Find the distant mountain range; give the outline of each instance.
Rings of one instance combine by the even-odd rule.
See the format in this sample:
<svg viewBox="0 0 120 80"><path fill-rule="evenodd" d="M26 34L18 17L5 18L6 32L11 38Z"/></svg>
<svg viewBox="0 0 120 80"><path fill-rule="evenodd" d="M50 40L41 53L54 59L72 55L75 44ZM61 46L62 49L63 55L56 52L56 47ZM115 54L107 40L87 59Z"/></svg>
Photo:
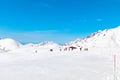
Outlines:
<svg viewBox="0 0 120 80"><path fill-rule="evenodd" d="M9 38L3 39L0 40L0 51L2 50L6 50L6 51L18 49L24 46L29 47L38 47L40 46L48 48L57 48L65 46L69 46L84 47L99 47L97 48L102 47L112 47L110 48L115 47L120 47L120 26L118 26L118 27L110 29L106 29L102 31L100 30L97 32L93 33L89 35L85 38L81 39L77 39L73 41L63 44L65 45L60 45L56 43L52 42L44 42L36 44L31 43L24 45L20 43L19 42Z"/></svg>

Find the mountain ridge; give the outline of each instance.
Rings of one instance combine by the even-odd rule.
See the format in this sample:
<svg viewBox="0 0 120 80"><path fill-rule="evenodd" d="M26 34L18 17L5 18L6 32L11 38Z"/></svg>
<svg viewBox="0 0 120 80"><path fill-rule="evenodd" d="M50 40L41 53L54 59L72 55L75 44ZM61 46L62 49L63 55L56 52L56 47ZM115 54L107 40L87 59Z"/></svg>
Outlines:
<svg viewBox="0 0 120 80"><path fill-rule="evenodd" d="M72 45L71 46L74 45L84 46L91 47L111 47L109 46L114 47L120 47L120 36L119 38L120 32L120 26L116 27L118 28L114 28L106 29L102 31L103 30L98 30L98 31L91 34L86 37L87 38L80 39L73 41L67 43L67 45L70 45L68 46Z"/></svg>
<svg viewBox="0 0 120 80"><path fill-rule="evenodd" d="M61 45L51 41L45 41L37 44L29 43L24 45L19 42L14 40L14 39L9 38L1 39L0 42L0 49L11 50L17 49L23 47L21 46L34 47L38 47L40 46L48 48L54 48L58 47L57 48L66 46L70 46L83 47L120 47L120 35L119 37L120 33L120 26L117 26L119 27L102 30L98 30L97 32L92 33L86 37L82 39L77 39L73 41L66 43L63 45Z"/></svg>

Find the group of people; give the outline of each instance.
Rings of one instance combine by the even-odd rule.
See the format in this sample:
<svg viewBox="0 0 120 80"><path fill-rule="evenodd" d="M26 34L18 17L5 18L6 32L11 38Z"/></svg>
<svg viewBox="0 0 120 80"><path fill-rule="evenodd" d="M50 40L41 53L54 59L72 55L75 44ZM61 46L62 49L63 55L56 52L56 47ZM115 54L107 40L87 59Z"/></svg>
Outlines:
<svg viewBox="0 0 120 80"><path fill-rule="evenodd" d="M88 51L88 48L78 47L66 47L65 49L64 47L64 51L71 51L75 50L79 48L80 51L84 50L82 51Z"/></svg>
<svg viewBox="0 0 120 80"><path fill-rule="evenodd" d="M60 46L59 51L72 51L80 49L78 50L80 51L88 51L88 48L79 47L69 46L71 47L67 47L61 48ZM48 50L52 52L54 50L52 49Z"/></svg>
<svg viewBox="0 0 120 80"><path fill-rule="evenodd" d="M79 48L80 51L88 51L88 48L78 47L66 47L64 48L63 49L61 48L60 47L60 51L71 51L75 50ZM51 49L49 51L53 52L55 50ZM35 53L38 53L37 49L36 51L35 49Z"/></svg>

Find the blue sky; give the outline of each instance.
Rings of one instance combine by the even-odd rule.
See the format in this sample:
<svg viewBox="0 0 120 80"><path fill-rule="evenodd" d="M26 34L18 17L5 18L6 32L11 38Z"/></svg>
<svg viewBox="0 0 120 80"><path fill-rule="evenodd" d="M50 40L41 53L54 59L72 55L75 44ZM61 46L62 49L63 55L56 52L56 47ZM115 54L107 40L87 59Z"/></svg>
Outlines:
<svg viewBox="0 0 120 80"><path fill-rule="evenodd" d="M120 25L120 0L0 0L0 37L3 38L9 37L19 41L23 43L32 42L37 43L43 41L54 41L60 43L65 43L65 42L73 40L77 38L82 38L91 33L99 30L103 30L107 28L109 28L116 27Z"/></svg>

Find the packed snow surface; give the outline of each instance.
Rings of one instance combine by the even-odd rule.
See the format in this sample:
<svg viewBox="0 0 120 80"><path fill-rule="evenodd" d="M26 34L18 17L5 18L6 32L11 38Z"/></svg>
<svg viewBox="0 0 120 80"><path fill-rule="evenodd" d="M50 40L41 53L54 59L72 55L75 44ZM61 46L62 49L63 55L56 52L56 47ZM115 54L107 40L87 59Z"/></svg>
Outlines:
<svg viewBox="0 0 120 80"><path fill-rule="evenodd" d="M18 52L0 53L0 80L89 80L113 80L114 76L113 57L113 52L112 54L109 50L104 52L103 52L101 48L101 52L96 50L92 51L65 51L58 52L42 51L36 52L38 53L32 52L26 51L25 53L24 51ZM119 53L114 52L117 56L117 70L116 74L118 79L116 80L120 80L119 78L120 74L120 60L119 56L120 57Z"/></svg>

